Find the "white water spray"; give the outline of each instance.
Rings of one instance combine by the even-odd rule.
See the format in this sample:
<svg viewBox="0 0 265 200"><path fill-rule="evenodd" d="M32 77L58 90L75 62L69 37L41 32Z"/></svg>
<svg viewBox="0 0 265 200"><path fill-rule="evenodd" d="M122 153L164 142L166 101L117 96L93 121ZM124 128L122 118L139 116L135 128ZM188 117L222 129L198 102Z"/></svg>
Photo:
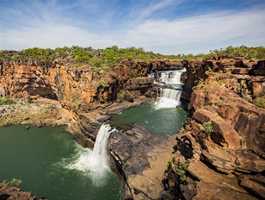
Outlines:
<svg viewBox="0 0 265 200"><path fill-rule="evenodd" d="M99 129L95 144L92 152L90 149L86 149L82 152L77 160L69 166L69 168L78 170L83 172L89 175L95 185L100 185L104 184L104 180L107 173L110 169L108 163L109 159L108 158L107 146L109 137L112 132L116 131L116 129L111 129L110 125L106 124L103 124Z"/></svg>
<svg viewBox="0 0 265 200"><path fill-rule="evenodd" d="M181 81L181 74L187 70L185 68L181 70L167 71L161 72L160 79L159 77L159 82L163 83L164 85L168 87L169 88L161 88L160 95L159 99L158 100L155 104L156 109L167 108L173 108L180 105L181 104L180 100L182 91L181 89L173 89L175 88L183 85Z"/></svg>

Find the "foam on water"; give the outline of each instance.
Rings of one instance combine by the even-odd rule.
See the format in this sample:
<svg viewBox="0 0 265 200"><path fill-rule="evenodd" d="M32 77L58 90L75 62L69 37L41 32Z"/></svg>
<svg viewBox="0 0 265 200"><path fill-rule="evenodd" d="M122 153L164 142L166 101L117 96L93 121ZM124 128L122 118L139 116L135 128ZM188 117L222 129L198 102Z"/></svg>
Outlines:
<svg viewBox="0 0 265 200"><path fill-rule="evenodd" d="M77 170L81 172L90 177L94 184L98 186L103 185L105 181L104 181L108 173L110 172L108 155L107 148L108 139L111 133L115 131L115 129L113 129L107 124L103 124L99 129L95 144L93 150L86 148L78 147L79 151L77 159L75 159L70 163L67 166L67 168Z"/></svg>
<svg viewBox="0 0 265 200"><path fill-rule="evenodd" d="M174 89L177 85L181 85L182 87L181 78L181 74L186 71L185 68L181 70L168 71L160 72L160 76L159 81L167 86L171 86L168 88L161 88L160 95L157 102L155 102L155 107L156 109L167 108L173 108L178 106L181 104L180 100L182 91L179 89Z"/></svg>

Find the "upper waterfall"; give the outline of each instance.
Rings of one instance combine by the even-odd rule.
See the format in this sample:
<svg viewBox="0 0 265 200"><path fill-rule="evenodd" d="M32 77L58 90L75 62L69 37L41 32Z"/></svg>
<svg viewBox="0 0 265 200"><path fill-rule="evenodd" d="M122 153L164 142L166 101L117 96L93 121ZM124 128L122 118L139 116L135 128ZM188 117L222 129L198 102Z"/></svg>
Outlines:
<svg viewBox="0 0 265 200"><path fill-rule="evenodd" d="M181 81L181 74L186 71L185 67L184 69L178 70L164 71L160 71L158 80L161 85L162 83L162 88L160 88L160 95L157 102L156 101L155 105L157 109L164 108L173 108L180 105L180 101L182 89L181 89L183 84Z"/></svg>
<svg viewBox="0 0 265 200"><path fill-rule="evenodd" d="M160 72L161 75L160 76L159 81L165 84L170 85L182 85L181 78L181 74L186 71L185 68L184 69L178 70L173 70Z"/></svg>

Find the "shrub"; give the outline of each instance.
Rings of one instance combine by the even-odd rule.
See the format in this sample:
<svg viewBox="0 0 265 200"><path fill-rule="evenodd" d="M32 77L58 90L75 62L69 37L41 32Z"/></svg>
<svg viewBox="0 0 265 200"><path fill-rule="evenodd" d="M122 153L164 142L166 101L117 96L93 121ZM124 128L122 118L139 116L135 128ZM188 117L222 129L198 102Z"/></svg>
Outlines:
<svg viewBox="0 0 265 200"><path fill-rule="evenodd" d="M203 131L209 135L212 133L213 133L213 123L210 121L206 122L205 121L202 125L203 127Z"/></svg>
<svg viewBox="0 0 265 200"><path fill-rule="evenodd" d="M104 88L109 86L108 82L105 80L101 79L98 83L98 87L103 87Z"/></svg>
<svg viewBox="0 0 265 200"><path fill-rule="evenodd" d="M257 106L265 109L265 96L261 96L263 97L258 97L254 100L254 104Z"/></svg>
<svg viewBox="0 0 265 200"><path fill-rule="evenodd" d="M186 183L187 175L187 169L189 165L189 162L185 161L176 161L174 157L173 156L172 160L168 161L167 166L167 171L170 171L177 175L179 178L180 183L184 184Z"/></svg>
<svg viewBox="0 0 265 200"><path fill-rule="evenodd" d="M3 183L9 186L19 187L21 185L22 181L20 179L14 178L12 179L8 181L9 180L4 180Z"/></svg>
<svg viewBox="0 0 265 200"><path fill-rule="evenodd" d="M12 100L6 97L0 97L0 105L8 105L16 103Z"/></svg>
<svg viewBox="0 0 265 200"><path fill-rule="evenodd" d="M137 48L133 47L129 48L120 48L116 46L109 47L104 49L94 49L90 47L86 48L75 46L70 47L66 47L53 49L45 48L33 48L25 49L21 51L0 51L0 61L16 61L23 62L32 61L36 62L41 65L48 66L53 62L58 59L61 61L71 62L74 66L79 66L82 64L88 64L92 66L92 69L96 71L105 70L118 63L122 60L128 59L132 59L144 61L148 61L154 59L184 60L201 60L213 58L218 57L242 57L250 59L265 59L265 47L245 47L247 46L233 47L232 46L222 49L211 51L207 54L201 54L195 55L191 54L167 55L162 55L157 53L145 51L141 48Z"/></svg>
<svg viewBox="0 0 265 200"><path fill-rule="evenodd" d="M117 97L118 100L124 100L126 95L126 92L123 90L122 90L118 92Z"/></svg>
<svg viewBox="0 0 265 200"><path fill-rule="evenodd" d="M186 174L189 163L187 162L178 162L178 164L177 162L175 166L174 164L174 169L173 169L175 173L179 176L179 179L182 184L185 184L186 182L187 176Z"/></svg>

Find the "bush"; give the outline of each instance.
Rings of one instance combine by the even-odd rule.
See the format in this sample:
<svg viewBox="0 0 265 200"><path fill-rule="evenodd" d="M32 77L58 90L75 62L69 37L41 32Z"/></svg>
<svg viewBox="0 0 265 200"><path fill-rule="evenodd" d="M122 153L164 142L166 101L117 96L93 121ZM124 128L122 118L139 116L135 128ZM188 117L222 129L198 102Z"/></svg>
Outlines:
<svg viewBox="0 0 265 200"><path fill-rule="evenodd" d="M8 181L9 180L4 180L3 183L9 186L20 187L22 182L20 179L14 178L12 179Z"/></svg>
<svg viewBox="0 0 265 200"><path fill-rule="evenodd" d="M214 128L213 127L213 123L210 121L206 122L205 121L202 125L203 127L203 131L209 135L211 135L211 133L213 133Z"/></svg>
<svg viewBox="0 0 265 200"><path fill-rule="evenodd" d="M257 106L265 109L265 96L261 96L263 97L258 97L254 100L254 104Z"/></svg>
<svg viewBox="0 0 265 200"><path fill-rule="evenodd" d="M167 166L167 171L170 171L177 175L179 179L180 183L185 184L187 179L187 171L189 164L189 162L185 161L176 161L174 157L173 156L172 160L168 161Z"/></svg>
<svg viewBox="0 0 265 200"><path fill-rule="evenodd" d="M86 48L76 46L67 47L52 49L33 48L25 49L21 51L0 51L0 61L15 61L24 62L33 61L39 64L48 65L55 61L57 59L65 60L67 62L71 62L76 65L73 66L79 66L82 64L87 64L91 65L92 69L96 71L105 70L121 61L125 59L138 59L147 61L148 60L156 58L163 58L168 56L163 56L152 52L147 52L140 48L119 48L116 46L109 47L104 49L94 49L90 47Z"/></svg>
<svg viewBox="0 0 265 200"><path fill-rule="evenodd" d="M126 92L123 90L122 90L118 92L117 97L118 100L124 100L126 95Z"/></svg>
<svg viewBox="0 0 265 200"><path fill-rule="evenodd" d="M14 101L6 97L0 97L0 105L10 105L16 103Z"/></svg>
<svg viewBox="0 0 265 200"><path fill-rule="evenodd" d="M179 176L180 180L180 182L184 184L185 183L186 183L187 178L186 174L188 166L188 163L186 162L182 162L184 163L179 163L176 165L174 170L177 175Z"/></svg>
<svg viewBox="0 0 265 200"><path fill-rule="evenodd" d="M212 58L217 57L244 57L250 59L265 59L265 47L245 47L247 46L233 47L232 46L222 49L211 51L207 54L201 54L195 55L191 54L167 55L163 55L156 53L145 51L141 48L120 48L116 46L109 47L104 49L94 49L90 47L86 48L75 46L71 47L66 47L53 49L33 48L25 49L21 51L0 51L0 61L15 61L24 62L33 61L41 65L48 66L58 59L62 61L70 62L75 66L81 66L81 64L87 64L91 65L92 69L98 72L98 71L105 70L118 63L122 60L128 59L132 59L144 61L155 59L182 60L200 60Z"/></svg>
<svg viewBox="0 0 265 200"><path fill-rule="evenodd" d="M108 82L105 80L101 79L98 83L98 87L103 87L104 88L109 86Z"/></svg>

